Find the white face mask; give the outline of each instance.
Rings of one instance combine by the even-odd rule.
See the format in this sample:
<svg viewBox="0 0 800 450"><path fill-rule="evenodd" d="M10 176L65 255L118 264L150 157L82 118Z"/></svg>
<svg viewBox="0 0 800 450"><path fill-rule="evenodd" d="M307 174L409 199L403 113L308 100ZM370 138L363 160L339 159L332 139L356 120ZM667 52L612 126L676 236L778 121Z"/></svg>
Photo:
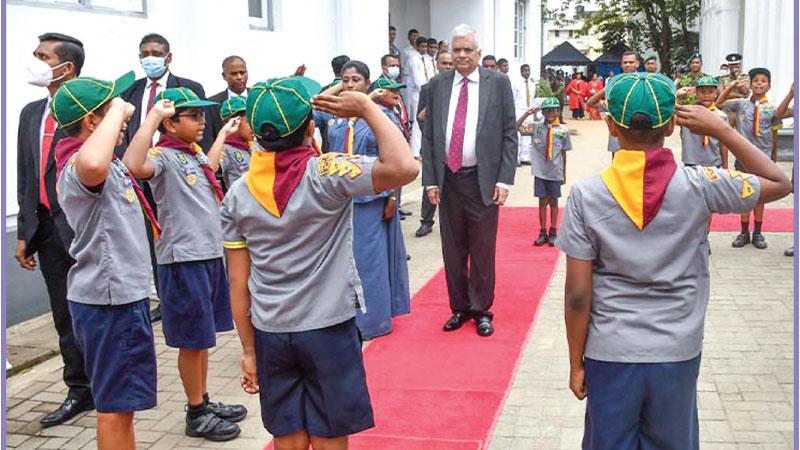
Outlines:
<svg viewBox="0 0 800 450"><path fill-rule="evenodd" d="M396 80L398 77L400 73L400 68L396 66L391 66L393 67L388 67L387 72L387 76L391 79Z"/></svg>
<svg viewBox="0 0 800 450"><path fill-rule="evenodd" d="M40 59L34 57L32 61L28 65L26 69L28 83L36 86L47 87L54 82L62 79L66 75L62 75L57 78L53 78L53 70L54 70L67 64L67 61L56 66L52 67Z"/></svg>

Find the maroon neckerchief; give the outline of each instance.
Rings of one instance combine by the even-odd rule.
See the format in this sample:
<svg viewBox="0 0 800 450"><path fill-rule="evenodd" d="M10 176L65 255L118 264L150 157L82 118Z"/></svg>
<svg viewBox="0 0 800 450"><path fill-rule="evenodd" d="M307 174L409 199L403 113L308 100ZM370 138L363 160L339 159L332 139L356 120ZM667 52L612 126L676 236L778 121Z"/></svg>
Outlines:
<svg viewBox="0 0 800 450"><path fill-rule="evenodd" d="M199 163L207 180L208 180L212 187L218 202L222 201L224 194L213 170L210 166L207 158L200 147L195 143L189 144L175 138L166 134L162 133L155 147L163 147L175 149L196 159Z"/></svg>
<svg viewBox="0 0 800 450"><path fill-rule="evenodd" d="M224 143L240 150L246 151L250 152L250 146L248 142L240 137L238 134L231 134L226 138Z"/></svg>

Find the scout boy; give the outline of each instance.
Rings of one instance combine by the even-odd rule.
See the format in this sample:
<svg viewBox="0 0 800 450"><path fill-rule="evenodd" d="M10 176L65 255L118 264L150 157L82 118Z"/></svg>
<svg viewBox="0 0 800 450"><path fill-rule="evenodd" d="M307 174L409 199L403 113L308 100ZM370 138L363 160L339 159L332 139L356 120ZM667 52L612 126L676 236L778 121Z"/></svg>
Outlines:
<svg viewBox="0 0 800 450"><path fill-rule="evenodd" d="M224 101L219 109L221 118L224 124L235 118L240 118L236 132L228 135L224 141L223 152L220 163L225 186L229 187L248 170L253 142L253 133L244 117L246 104L246 97L234 96Z"/></svg>
<svg viewBox="0 0 800 450"><path fill-rule="evenodd" d="M225 125L206 156L197 144L202 138L205 125L204 107L216 104L201 99L188 88L168 88L154 98L156 103L137 132L124 156L124 161L134 176L150 181L164 230L155 245L161 297L162 321L166 345L179 349L178 368L187 398L186 435L194 437L202 437L214 441L225 441L237 437L241 429L234 423L246 417L247 410L241 405L226 405L209 401L207 388L208 350L216 345L216 333L233 329L228 285L222 259L222 233L218 207L224 195L215 176L224 140L237 131L239 119L235 118ZM150 149L151 138L158 128L161 135L155 147Z"/></svg>
<svg viewBox="0 0 800 450"><path fill-rule="evenodd" d="M662 448L689 450L699 449L696 395L705 311L709 296L708 239L704 228L711 214L749 211L757 202L776 200L788 194L792 186L781 170L712 111L700 106L676 106L674 82L659 74L635 73L616 76L608 85L609 132L619 138L621 146L610 167L597 176L576 183L570 192L557 245L567 256L565 314L571 370L569 386L578 399L587 399L583 449ZM663 147L665 137L671 134L676 123L699 135L715 137L751 170L754 175L708 167L679 167L670 150Z"/></svg>
<svg viewBox="0 0 800 450"><path fill-rule="evenodd" d="M728 168L728 152L724 145L720 145L719 141L709 136L696 135L688 127L681 127L680 133L682 145L682 160L685 166L706 166ZM717 97L719 82L714 78L707 75L698 79L694 88L688 87L679 89L676 94L677 99L689 94L696 94L697 104L701 105L714 112L717 117L728 122L728 118L725 112L716 107L715 101Z"/></svg>
<svg viewBox="0 0 800 450"><path fill-rule="evenodd" d="M299 76L258 82L248 93L247 118L262 148L253 152L249 172L231 186L221 209L234 315L243 348L242 365L242 388L250 394L259 392L263 425L275 438L276 449L347 448L349 435L373 427L373 415L367 388L359 338L355 322L356 308L364 302L352 254L352 195L371 195L399 187L414 180L419 170L402 133L369 97L359 92L345 92L337 96L317 96L313 107L341 117L362 117L376 134L379 158L329 153L320 156L312 147L314 128L311 93L319 91L319 85Z"/></svg>
<svg viewBox="0 0 800 450"><path fill-rule="evenodd" d="M133 412L154 408L156 404L156 358L153 333L149 318L149 289L151 273L143 210L156 230L158 226L137 182L114 154L114 147L122 144L126 125L136 108L117 97L134 83L134 73L130 72L113 82L81 77L65 82L52 98L52 115L68 136L60 140L55 149L58 175L58 199L75 234L69 252L76 261L68 275L68 303L77 344L83 352L86 372L89 376L97 413L97 444L100 449L135 449Z"/></svg>
<svg viewBox="0 0 800 450"><path fill-rule="evenodd" d="M531 170L534 177L534 196L539 199L539 212L540 234L533 244L538 247L547 244L553 246L557 236L558 200L561 196L561 186L564 182L566 167L566 151L572 150L569 130L559 122L558 115L560 104L556 98L548 97L543 100L541 107L529 109L517 120L517 127L521 135L532 137L533 146ZM535 114L541 110L545 120L532 121L526 124L526 120L531 114ZM549 233L546 228L548 205L550 209L550 224Z"/></svg>
<svg viewBox="0 0 800 450"><path fill-rule="evenodd" d="M771 86L771 74L769 70L764 68L754 68L748 72L752 94L750 98L729 99L731 93L736 89L746 85L746 81L741 80L730 84L720 95L717 101L717 106L728 112L736 114L736 128L742 135L773 161L777 161L777 131L781 126L781 120L787 116L788 102L784 102L777 108L765 97ZM733 248L740 248L752 242L753 246L758 249L767 249L767 243L761 232L764 212L764 204L760 202L754 207L753 214L755 223L752 238L749 232L749 211L741 214L741 232L732 243ZM748 171L749 167L737 159L735 166L737 170Z"/></svg>

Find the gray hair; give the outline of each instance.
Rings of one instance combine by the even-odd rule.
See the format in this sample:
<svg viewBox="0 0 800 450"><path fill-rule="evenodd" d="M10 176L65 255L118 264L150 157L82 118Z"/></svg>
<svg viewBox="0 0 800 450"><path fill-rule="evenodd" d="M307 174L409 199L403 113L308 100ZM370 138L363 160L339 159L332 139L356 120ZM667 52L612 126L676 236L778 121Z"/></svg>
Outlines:
<svg viewBox="0 0 800 450"><path fill-rule="evenodd" d="M478 32L472 27L466 24L462 23L453 28L451 39L451 44L456 37L471 37L475 44L476 50L480 48L480 37Z"/></svg>

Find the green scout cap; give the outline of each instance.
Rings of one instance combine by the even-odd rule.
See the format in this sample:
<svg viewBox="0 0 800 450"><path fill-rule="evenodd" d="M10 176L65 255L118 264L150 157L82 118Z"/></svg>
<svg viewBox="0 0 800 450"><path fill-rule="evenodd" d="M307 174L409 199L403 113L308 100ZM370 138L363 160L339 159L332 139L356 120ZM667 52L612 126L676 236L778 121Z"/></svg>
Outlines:
<svg viewBox="0 0 800 450"><path fill-rule="evenodd" d="M101 80L89 77L79 77L65 82L57 91L53 97L51 104L51 109L53 117L62 129L79 121L105 103L129 89L135 80L134 72L130 71L113 82Z"/></svg>
<svg viewBox="0 0 800 450"><path fill-rule="evenodd" d="M769 81L770 80L771 82L771 73L768 69L761 67L751 69L748 73L748 77L749 76L751 80L755 75L762 74L766 75Z"/></svg>
<svg viewBox="0 0 800 450"><path fill-rule="evenodd" d="M394 80L387 77L381 76L376 80L375 85L375 89L383 89L394 90L407 87L405 84L399 83Z"/></svg>
<svg viewBox="0 0 800 450"><path fill-rule="evenodd" d="M303 76L291 76L289 77L301 83L306 89L309 95L313 97L318 94L323 90L321 85L316 81L310 78Z"/></svg>
<svg viewBox="0 0 800 450"><path fill-rule="evenodd" d="M719 83L717 79L713 77L709 76L702 76L696 81L695 86L698 87L718 87Z"/></svg>
<svg viewBox="0 0 800 450"><path fill-rule="evenodd" d="M657 56L654 54L650 54L652 55L647 56L645 60L643 61L646 63L651 60L656 60L657 62Z"/></svg>
<svg viewBox="0 0 800 450"><path fill-rule="evenodd" d="M245 112L246 108L246 98L242 96L233 96L222 102L220 109L220 115L222 120L225 121L230 117L240 112Z"/></svg>
<svg viewBox="0 0 800 450"><path fill-rule="evenodd" d="M560 108L560 103L558 99L554 97L546 97L542 102L540 109L544 110L545 109L556 109Z"/></svg>
<svg viewBox="0 0 800 450"><path fill-rule="evenodd" d="M154 104L161 100L171 100L176 109L183 108L201 107L218 105L218 103L211 101L203 100L195 93L191 89L184 87L179 87L175 88L170 88L166 89L157 95L154 100Z"/></svg>
<svg viewBox="0 0 800 450"><path fill-rule="evenodd" d="M636 72L621 74L610 79L606 88L606 94L608 110L615 123L625 128L629 128L633 117L639 113L647 115L650 119L653 128L659 128L668 122L673 115L675 103L675 86L672 80L660 74L654 73Z"/></svg>
<svg viewBox="0 0 800 450"><path fill-rule="evenodd" d="M276 78L256 83L248 92L246 111L246 115L252 130L257 137L262 137L261 133L262 127L266 124L273 126L280 133L281 137L288 136L300 127L312 111L310 94L307 87L315 87L307 80L314 81L305 77L294 76L282 78Z"/></svg>

